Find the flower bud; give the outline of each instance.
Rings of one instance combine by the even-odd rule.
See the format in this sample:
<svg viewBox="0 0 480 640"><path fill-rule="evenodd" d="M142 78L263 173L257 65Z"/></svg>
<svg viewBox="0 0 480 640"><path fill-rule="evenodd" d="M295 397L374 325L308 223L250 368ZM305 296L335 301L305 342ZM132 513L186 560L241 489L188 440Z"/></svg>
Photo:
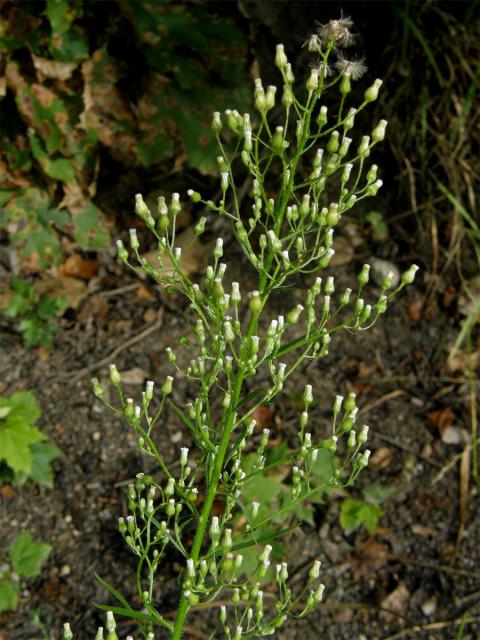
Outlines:
<svg viewBox="0 0 480 640"><path fill-rule="evenodd" d="M169 395L172 391L173 381L173 377L168 375L165 382L162 386L161 390L164 395Z"/></svg>
<svg viewBox="0 0 480 640"><path fill-rule="evenodd" d="M360 432L358 436L358 445L362 445L366 443L368 439L368 434L369 428L367 425L363 425Z"/></svg>
<svg viewBox="0 0 480 640"><path fill-rule="evenodd" d="M378 79L376 79L372 85L365 91L364 95L364 99L366 102L370 102L375 101L378 97L379 90L382 84L383 84L382 80Z"/></svg>
<svg viewBox="0 0 480 640"><path fill-rule="evenodd" d="M190 188L187 192L188 195L192 201L192 202L197 203L201 201L201 194L191 189Z"/></svg>
<svg viewBox="0 0 480 640"><path fill-rule="evenodd" d="M370 137L368 136L363 136L360 144L357 151L358 155L362 158L364 158L368 156L369 155L369 151Z"/></svg>
<svg viewBox="0 0 480 640"><path fill-rule="evenodd" d="M286 319L287 323L291 325L297 323L301 314L303 310L303 306L299 304L287 314Z"/></svg>
<svg viewBox="0 0 480 640"><path fill-rule="evenodd" d="M110 364L109 367L109 377L110 381L114 386L118 386L119 385L121 381L121 377L115 364Z"/></svg>
<svg viewBox="0 0 480 640"><path fill-rule="evenodd" d="M194 228L195 235L198 236L202 235L204 233L206 221L206 217L202 216Z"/></svg>
<svg viewBox="0 0 480 640"><path fill-rule="evenodd" d="M328 152L332 154L337 152L339 148L339 132L335 130L332 133L326 147Z"/></svg>
<svg viewBox="0 0 480 640"><path fill-rule="evenodd" d="M401 282L406 285L410 284L414 281L416 273L417 272L419 268L417 265L413 264L408 270L404 272L401 278Z"/></svg>
<svg viewBox="0 0 480 640"><path fill-rule="evenodd" d="M364 264L362 270L359 275L358 278L359 285L362 287L364 286L368 283L369 279L370 265L368 264Z"/></svg>
<svg viewBox="0 0 480 640"><path fill-rule="evenodd" d="M314 563L310 569L309 572L308 576L311 581L315 580L319 578L320 572L321 563L319 560L315 560Z"/></svg>
<svg viewBox="0 0 480 640"><path fill-rule="evenodd" d="M284 45L282 44L277 44L276 49L275 61L275 65L281 70L284 69L288 62L288 60L284 50Z"/></svg>
<svg viewBox="0 0 480 640"><path fill-rule="evenodd" d="M319 84L319 73L318 69L314 68L312 68L310 72L310 75L306 83L306 88L309 93L313 93L318 88Z"/></svg>
<svg viewBox="0 0 480 640"><path fill-rule="evenodd" d="M213 113L211 127L215 134L219 134L222 129L222 125L220 113L216 111L216 112Z"/></svg>
<svg viewBox="0 0 480 640"><path fill-rule="evenodd" d="M152 218L150 210L143 199L143 196L140 194L135 194L135 211L136 215L143 219Z"/></svg>
<svg viewBox="0 0 480 640"><path fill-rule="evenodd" d="M329 207L328 212L326 218L326 222L329 227L334 227L339 222L340 218L340 214L338 210L338 203L331 203Z"/></svg>
<svg viewBox="0 0 480 640"><path fill-rule="evenodd" d="M379 142L385 139L385 132L387 124L387 120L381 120L375 128L373 129L372 134L372 140L375 142Z"/></svg>
<svg viewBox="0 0 480 640"><path fill-rule="evenodd" d="M316 122L319 128L322 128L327 122L327 107L323 105L320 109Z"/></svg>
<svg viewBox="0 0 480 640"><path fill-rule="evenodd" d="M375 196L383 184L383 180L377 180L372 184L368 185L366 192L369 196Z"/></svg>
<svg viewBox="0 0 480 640"><path fill-rule="evenodd" d="M275 96L277 88L271 85L267 87L267 89L265 97L266 105L266 110L268 110L272 109L275 105Z"/></svg>

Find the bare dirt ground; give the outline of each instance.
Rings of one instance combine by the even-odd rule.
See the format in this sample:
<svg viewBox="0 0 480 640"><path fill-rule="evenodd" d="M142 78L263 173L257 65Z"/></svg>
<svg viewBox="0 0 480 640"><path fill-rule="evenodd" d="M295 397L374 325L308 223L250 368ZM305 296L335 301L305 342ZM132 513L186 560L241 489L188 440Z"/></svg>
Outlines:
<svg viewBox="0 0 480 640"><path fill-rule="evenodd" d="M320 437L334 393L357 392L362 421L371 425L371 465L351 495L360 496L362 487L377 481L397 489L383 504L384 515L373 535L361 529L347 536L339 525L340 492L316 508L314 525L305 525L286 540L287 558L292 565L292 586L301 584L309 561L320 556L326 590L325 603L307 621L291 622L275 637L279 640L334 640L454 639L472 640L480 634L480 595L479 496L470 473L468 436L471 428L471 390L465 369L447 370L446 358L459 326L451 305L441 295L426 297L426 274L398 300L375 329L360 335L342 334L332 342L331 356L302 370L295 382L270 409L277 439L291 438L297 410L292 399L295 389L310 381L318 400L313 413L314 432ZM39 426L64 454L54 464L56 476L53 490L41 489L31 483L21 487L0 486L0 556L19 531L27 529L54 547L42 574L22 588L19 611L0 615L0 640L24 640L44 637L31 621L38 611L51 640L59 638L62 623L68 619L80 638L91 638L104 616L91 603L110 604L109 594L95 581L96 572L133 598L134 561L116 529L117 518L126 512L125 487L143 467L131 432L92 397L89 379L94 374L106 381L108 363L113 360L132 382L126 390L139 396L145 379L162 380L169 370L163 352L187 330L183 305L157 288L134 279L106 255L97 276L89 285L90 292L77 310L65 313L52 350L25 350L13 326L2 319L0 340L2 351L0 393L5 395L21 389L34 389L43 412ZM167 412L155 435L168 461L189 438ZM161 610L175 614L177 557L167 556L158 595ZM353 282L357 268L368 256L364 239L357 246L355 259L336 270L338 282ZM210 610L199 615L186 637L206 639ZM120 638L136 629L127 621L119 621ZM190 390L178 382L174 392L180 402ZM245 272L241 257L232 255L233 271ZM301 301L305 284L300 283L291 294ZM408 266L405 258L396 263L401 268Z"/></svg>

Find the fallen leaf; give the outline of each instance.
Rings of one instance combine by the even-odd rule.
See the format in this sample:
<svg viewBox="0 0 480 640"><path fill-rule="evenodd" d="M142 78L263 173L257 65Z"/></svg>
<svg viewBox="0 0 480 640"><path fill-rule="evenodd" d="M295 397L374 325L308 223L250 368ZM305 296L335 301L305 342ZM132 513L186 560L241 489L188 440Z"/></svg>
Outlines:
<svg viewBox="0 0 480 640"><path fill-rule="evenodd" d="M98 260L90 260L82 258L79 254L71 254L63 264L59 266L59 273L63 276L69 276L82 279L83 280L89 280L98 274L100 263Z"/></svg>
<svg viewBox="0 0 480 640"><path fill-rule="evenodd" d="M157 317L157 313L156 310L150 307L150 308L146 309L145 313L143 315L143 319L146 323L150 323L155 321Z"/></svg>
<svg viewBox="0 0 480 640"><path fill-rule="evenodd" d="M331 259L330 264L331 267L338 267L347 264L351 262L354 256L354 252L353 248L351 244L345 237L341 236L337 236L334 240L333 244L333 248L335 251L335 253Z"/></svg>
<svg viewBox="0 0 480 640"><path fill-rule="evenodd" d="M410 593L407 588L404 582L400 582L393 592L390 593L387 597L382 600L381 605L384 608L403 616L406 613L410 597ZM380 615L381 618L387 621L393 621L397 619L395 615L386 611L382 611Z"/></svg>
<svg viewBox="0 0 480 640"><path fill-rule="evenodd" d="M424 300L417 300L409 305L407 311L409 318L413 321L418 322L422 320L424 316Z"/></svg>
<svg viewBox="0 0 480 640"><path fill-rule="evenodd" d="M466 375L470 369L476 370L476 369L480 368L480 349L470 354L465 350L459 349L452 351L447 360L447 368L449 372L456 372L460 371Z"/></svg>
<svg viewBox="0 0 480 640"><path fill-rule="evenodd" d="M425 415L427 418L438 430L442 439L447 428L453 424L455 420L455 415L450 407L444 407L440 409L427 412Z"/></svg>
<svg viewBox="0 0 480 640"><path fill-rule="evenodd" d="M154 295L152 293L149 289L149 288L142 284L140 284L137 289L136 294L137 299L142 300L150 300L154 299Z"/></svg>
<svg viewBox="0 0 480 640"><path fill-rule="evenodd" d="M451 285L444 290L443 297L442 301L443 307L447 309L451 306L457 295L457 291L456 288Z"/></svg>
<svg viewBox="0 0 480 640"><path fill-rule="evenodd" d="M37 72L39 81L41 82L46 78L64 81L70 78L77 65L74 63L68 63L49 59L38 56L32 54L32 58L35 69Z"/></svg>
<svg viewBox="0 0 480 640"><path fill-rule="evenodd" d="M436 536L438 532L434 529L430 527L424 526L417 523L413 523L410 528L414 534L423 536L424 537L434 537Z"/></svg>
<svg viewBox="0 0 480 640"><path fill-rule="evenodd" d="M120 372L122 383L126 384L135 385L139 385L144 383L151 375L140 367L136 367L134 368Z"/></svg>
<svg viewBox="0 0 480 640"><path fill-rule="evenodd" d="M66 300L69 308L77 309L82 301L88 296L88 291L85 282L76 278L70 277L46 276L33 283L33 287L37 294L41 295L45 294L51 297L62 298Z"/></svg>
<svg viewBox="0 0 480 640"><path fill-rule="evenodd" d="M256 427L260 430L271 426L273 417L273 413L271 409L267 406L259 406L252 412L251 416L256 422Z"/></svg>
<svg viewBox="0 0 480 640"><path fill-rule="evenodd" d="M82 325L90 325L94 322L97 327L104 326L107 324L108 318L108 312L109 308L108 303L104 296L100 295L91 295L86 301L77 315L77 321Z"/></svg>
<svg viewBox="0 0 480 640"><path fill-rule="evenodd" d="M83 100L85 109L79 118L84 129L92 127L97 131L102 144L108 147L114 159L132 167L136 162L135 150L137 145L136 136L128 132L129 123L133 129L135 117L129 103L116 85L119 76L115 60L108 55L105 47L95 51L89 60L82 63L81 69L84 80Z"/></svg>
<svg viewBox="0 0 480 640"><path fill-rule="evenodd" d="M16 493L15 489L9 485L1 485L0 488L0 493L3 497L8 499L13 497L17 494Z"/></svg>
<svg viewBox="0 0 480 640"><path fill-rule="evenodd" d="M380 542L373 537L370 537L361 544L360 550L350 557L349 561L351 565L354 576L357 581L363 578L367 578L376 577L380 569L388 565L390 549L388 545Z"/></svg>
<svg viewBox="0 0 480 640"><path fill-rule="evenodd" d="M187 276L196 274L207 266L212 247L214 243L201 244L192 227L187 227L182 233L178 235L175 242L175 246L181 249L182 253L180 263L180 267ZM142 255L154 268L159 269L163 275L168 276L174 275L174 270L168 258L165 258L162 267L157 259L158 255L158 250L153 250Z"/></svg>
<svg viewBox="0 0 480 640"><path fill-rule="evenodd" d="M369 459L369 468L376 470L383 469L389 467L393 457L394 452L392 448L386 447L380 447L372 453Z"/></svg>

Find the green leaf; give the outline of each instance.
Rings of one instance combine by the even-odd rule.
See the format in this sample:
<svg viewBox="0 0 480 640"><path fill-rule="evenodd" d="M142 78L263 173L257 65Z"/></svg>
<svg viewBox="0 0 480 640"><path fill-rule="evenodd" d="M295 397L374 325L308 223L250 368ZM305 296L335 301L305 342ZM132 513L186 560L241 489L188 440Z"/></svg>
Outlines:
<svg viewBox="0 0 480 640"><path fill-rule="evenodd" d="M101 224L101 211L91 202L87 202L83 211L74 216L75 232L75 240L80 244L83 249L90 250L96 250L106 247L110 241L110 237L108 232Z"/></svg>
<svg viewBox="0 0 480 640"><path fill-rule="evenodd" d="M63 158L52 159L46 158L42 164L42 167L47 175L53 179L68 183L75 181L75 171L73 161Z"/></svg>
<svg viewBox="0 0 480 640"><path fill-rule="evenodd" d="M33 541L30 532L26 531L15 539L9 548L9 553L14 570L21 576L27 578L35 576L39 574L41 570L41 566L48 557L51 551L52 547L46 543Z"/></svg>
<svg viewBox="0 0 480 640"><path fill-rule="evenodd" d="M369 504L360 499L346 498L342 503L340 514L340 524L347 534L351 533L363 525L369 533L373 533L377 527L379 519L383 514L382 509L377 505L373 504Z"/></svg>
<svg viewBox="0 0 480 640"><path fill-rule="evenodd" d="M17 392L9 398L0 397L0 409L7 407L11 409L4 419L0 420L0 460L4 460L15 473L19 472L30 473L32 460L31 445L44 440L44 436L36 427L32 426L41 414L34 395L30 392Z"/></svg>
<svg viewBox="0 0 480 640"><path fill-rule="evenodd" d="M362 493L366 502L370 504L374 504L379 505L392 495L398 491L399 487L394 485L384 485L377 481L363 489Z"/></svg>
<svg viewBox="0 0 480 640"><path fill-rule="evenodd" d="M0 579L0 612L5 611L16 611L18 602L19 586L17 582L15 582L9 578Z"/></svg>
<svg viewBox="0 0 480 640"><path fill-rule="evenodd" d="M36 443L31 446L32 461L31 465L31 469L29 474L29 478L41 485L51 488L53 484L54 475L51 466L52 461L61 455L60 450L54 445L47 443Z"/></svg>
<svg viewBox="0 0 480 640"><path fill-rule="evenodd" d="M47 0L46 7L43 14L46 15L49 21L53 33L57 34L61 34L69 30L72 23L76 16L75 4L70 3L69 0Z"/></svg>

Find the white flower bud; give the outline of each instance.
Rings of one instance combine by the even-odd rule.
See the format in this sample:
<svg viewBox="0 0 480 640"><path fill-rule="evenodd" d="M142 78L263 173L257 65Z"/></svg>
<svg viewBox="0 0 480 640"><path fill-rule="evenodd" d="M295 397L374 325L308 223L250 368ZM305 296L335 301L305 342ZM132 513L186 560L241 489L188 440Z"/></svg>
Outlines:
<svg viewBox="0 0 480 640"><path fill-rule="evenodd" d="M387 124L387 120L381 120L375 128L373 129L372 134L372 140L375 142L379 142L383 140L385 136L385 132Z"/></svg>
<svg viewBox="0 0 480 640"><path fill-rule="evenodd" d="M414 281L416 273L417 272L419 268L417 265L413 264L402 276L401 281L405 284L410 284Z"/></svg>
<svg viewBox="0 0 480 640"><path fill-rule="evenodd" d="M364 98L366 102L370 102L375 101L378 97L379 90L382 84L383 84L382 80L378 79L376 79L372 85L366 90L364 94Z"/></svg>
<svg viewBox="0 0 480 640"><path fill-rule="evenodd" d="M275 65L281 70L284 69L288 62L288 60L284 50L284 45L279 43L276 47Z"/></svg>
<svg viewBox="0 0 480 640"><path fill-rule="evenodd" d="M182 447L181 450L180 463L181 467L183 467L187 464L189 449L186 447Z"/></svg>

